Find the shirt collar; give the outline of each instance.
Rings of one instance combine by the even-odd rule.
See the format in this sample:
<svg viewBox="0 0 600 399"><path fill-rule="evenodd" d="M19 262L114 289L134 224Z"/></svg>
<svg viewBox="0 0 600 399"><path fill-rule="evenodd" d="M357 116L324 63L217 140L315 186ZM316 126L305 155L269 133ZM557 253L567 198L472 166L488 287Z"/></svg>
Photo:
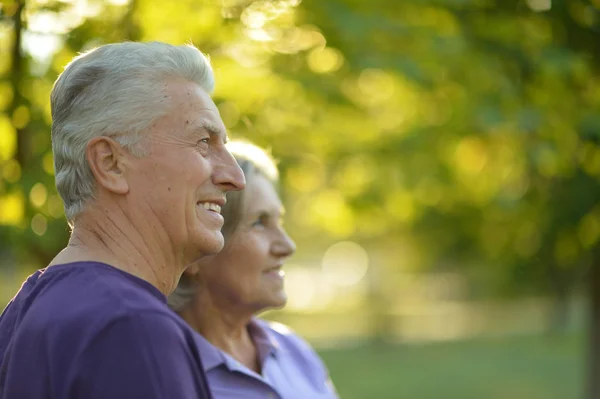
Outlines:
<svg viewBox="0 0 600 399"><path fill-rule="evenodd" d="M264 321L256 318L252 318L248 326L248 330L253 340L257 347L262 365L265 360L268 356L276 357L280 347L278 342L271 332Z"/></svg>
<svg viewBox="0 0 600 399"><path fill-rule="evenodd" d="M194 335L195 342L200 354L203 367L205 372L207 372L226 362L222 352L199 333L195 332Z"/></svg>
<svg viewBox="0 0 600 399"><path fill-rule="evenodd" d="M233 358L211 343L199 333L194 333L195 342L199 350L201 357L204 371L207 372L223 364L230 370L234 370L238 368L237 362ZM267 357L271 356L276 357L280 347L277 341L266 326L266 323L258 319L252 318L248 326L248 330L258 350L261 364L264 364Z"/></svg>

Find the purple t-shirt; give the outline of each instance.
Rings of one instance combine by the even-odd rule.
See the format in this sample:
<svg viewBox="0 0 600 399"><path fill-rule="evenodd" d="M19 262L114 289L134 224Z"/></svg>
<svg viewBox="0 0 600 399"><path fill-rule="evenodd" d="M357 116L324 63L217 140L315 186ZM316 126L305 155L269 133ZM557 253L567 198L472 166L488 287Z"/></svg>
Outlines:
<svg viewBox="0 0 600 399"><path fill-rule="evenodd" d="M0 316L0 399L26 398L31 399L151 399L155 398L202 399L211 398L193 332L180 318L168 309L165 296L149 283L106 264L91 262L79 262L53 266L37 272L28 278L19 292Z"/></svg>

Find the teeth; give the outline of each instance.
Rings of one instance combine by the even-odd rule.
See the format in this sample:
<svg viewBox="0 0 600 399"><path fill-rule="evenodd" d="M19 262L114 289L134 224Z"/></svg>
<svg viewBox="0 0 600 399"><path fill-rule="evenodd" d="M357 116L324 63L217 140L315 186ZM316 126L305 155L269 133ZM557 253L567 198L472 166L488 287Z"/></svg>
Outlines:
<svg viewBox="0 0 600 399"><path fill-rule="evenodd" d="M217 204L208 202L203 202L202 205L205 208L203 209L214 211L218 213L222 212L221 211L221 206Z"/></svg>

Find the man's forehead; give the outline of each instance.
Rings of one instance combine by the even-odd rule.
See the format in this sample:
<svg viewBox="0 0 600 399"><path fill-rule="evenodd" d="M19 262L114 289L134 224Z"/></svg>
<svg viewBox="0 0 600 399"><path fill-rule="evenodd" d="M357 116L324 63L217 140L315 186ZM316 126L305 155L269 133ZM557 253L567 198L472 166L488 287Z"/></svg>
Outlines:
<svg viewBox="0 0 600 399"><path fill-rule="evenodd" d="M175 100L173 105L181 109L186 119L186 123L192 131L196 129L206 129L212 134L216 134L226 136L226 132L217 107L209 93L196 84L188 81L178 79L167 82L167 89Z"/></svg>

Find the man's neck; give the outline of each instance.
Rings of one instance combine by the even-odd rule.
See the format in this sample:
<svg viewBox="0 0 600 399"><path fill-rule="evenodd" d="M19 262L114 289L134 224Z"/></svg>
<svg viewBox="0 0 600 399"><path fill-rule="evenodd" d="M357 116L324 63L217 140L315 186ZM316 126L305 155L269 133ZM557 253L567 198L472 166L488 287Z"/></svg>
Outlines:
<svg viewBox="0 0 600 399"><path fill-rule="evenodd" d="M176 285L184 269L183 262L178 260L174 250L168 252L170 242L160 242L157 235L142 235L130 222L126 215L107 216L94 209L89 209L83 214L79 215L74 224L73 230L68 245L52 261L49 265L69 263L79 261L95 261L105 263L147 281L166 295L170 294ZM152 242L148 242L148 237L153 237ZM157 247L162 250L156 252Z"/></svg>

